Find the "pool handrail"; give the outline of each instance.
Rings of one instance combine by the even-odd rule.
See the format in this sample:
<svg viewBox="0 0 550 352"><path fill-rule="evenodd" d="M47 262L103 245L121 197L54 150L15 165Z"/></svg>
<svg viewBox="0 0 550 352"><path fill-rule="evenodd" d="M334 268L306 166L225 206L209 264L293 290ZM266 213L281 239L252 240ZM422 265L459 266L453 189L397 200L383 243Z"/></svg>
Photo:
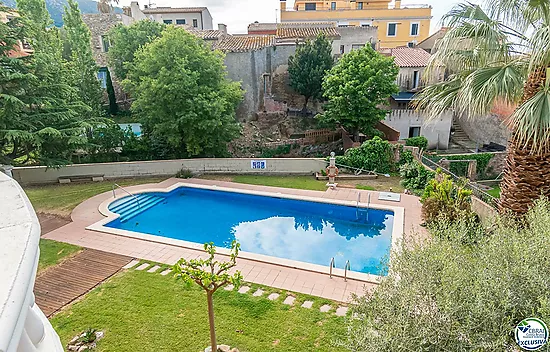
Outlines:
<svg viewBox="0 0 550 352"><path fill-rule="evenodd" d="M332 278L332 272L335 265L335 261L334 257L332 257L329 265L329 277Z"/></svg>
<svg viewBox="0 0 550 352"><path fill-rule="evenodd" d="M351 261L347 260L345 265L344 280L345 281L347 282L347 271L350 270L351 272L351 267L350 262Z"/></svg>
<svg viewBox="0 0 550 352"><path fill-rule="evenodd" d="M134 194L130 192L121 186L116 183L114 183L112 189L113 193L113 197L116 198L116 195L115 190L117 187L135 199L139 208L141 208L139 200L139 197L138 197Z"/></svg>

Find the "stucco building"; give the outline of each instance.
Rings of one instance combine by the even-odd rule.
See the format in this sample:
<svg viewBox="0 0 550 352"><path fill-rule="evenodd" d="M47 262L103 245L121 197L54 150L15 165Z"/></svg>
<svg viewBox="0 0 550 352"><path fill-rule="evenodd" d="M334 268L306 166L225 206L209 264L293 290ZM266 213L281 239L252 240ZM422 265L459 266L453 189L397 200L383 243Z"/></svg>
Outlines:
<svg viewBox="0 0 550 352"><path fill-rule="evenodd" d="M378 27L378 46L382 48L392 48L400 46L414 46L429 36L432 13L432 8L428 5L402 5L400 0L395 0L393 5L391 5L392 0L372 0L366 1L344 0L328 1L306 0L295 0L293 7L287 9L287 0L280 0L280 14L281 22L310 22L331 21L336 23L338 27L348 27L352 26L365 27Z"/></svg>
<svg viewBox="0 0 550 352"><path fill-rule="evenodd" d="M124 10L125 14L137 21L147 19L161 23L179 25L186 25L199 30L213 30L213 19L207 7L184 7L180 8L164 7L152 7L145 5L142 9L137 1L132 1L130 7L126 7Z"/></svg>

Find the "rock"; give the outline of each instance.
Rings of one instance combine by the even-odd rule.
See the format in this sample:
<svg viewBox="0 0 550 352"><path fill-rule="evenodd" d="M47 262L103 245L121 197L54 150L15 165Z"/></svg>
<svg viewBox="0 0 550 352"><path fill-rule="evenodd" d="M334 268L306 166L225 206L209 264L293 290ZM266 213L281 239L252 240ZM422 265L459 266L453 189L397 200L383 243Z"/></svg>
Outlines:
<svg viewBox="0 0 550 352"><path fill-rule="evenodd" d="M67 347L67 350L70 351L77 351L79 347L79 346L73 344L69 344Z"/></svg>
<svg viewBox="0 0 550 352"><path fill-rule="evenodd" d="M76 351L80 352L84 351L88 351L89 349L87 345L84 345L82 346Z"/></svg>
<svg viewBox="0 0 550 352"><path fill-rule="evenodd" d="M218 345L217 348L218 346L218 351L225 352L229 352L230 350L230 346L226 345Z"/></svg>
<svg viewBox="0 0 550 352"><path fill-rule="evenodd" d="M96 334L96 340L99 340L103 338L104 336L104 332L102 331L98 331L94 334Z"/></svg>
<svg viewBox="0 0 550 352"><path fill-rule="evenodd" d="M236 348L234 348L229 351L231 352L241 352Z"/></svg>

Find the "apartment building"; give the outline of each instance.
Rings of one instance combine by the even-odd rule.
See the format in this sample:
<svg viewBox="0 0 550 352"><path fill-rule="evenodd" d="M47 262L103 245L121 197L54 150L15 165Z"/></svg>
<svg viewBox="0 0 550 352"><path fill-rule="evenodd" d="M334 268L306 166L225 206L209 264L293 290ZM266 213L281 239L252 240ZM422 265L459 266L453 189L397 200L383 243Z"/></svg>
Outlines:
<svg viewBox="0 0 550 352"><path fill-rule="evenodd" d="M345 0L328 1L306 0L295 0L293 7L287 8L287 0L280 0L281 22L310 22L333 21L340 27L360 26L365 27L378 27L378 48L393 48L401 46L413 47L418 43L429 37L432 14L432 8L428 5L402 5L401 0L386 0L371 0L367 1Z"/></svg>
<svg viewBox="0 0 550 352"><path fill-rule="evenodd" d="M213 30L213 19L207 7L184 7L180 8L164 7L152 7L145 5L142 9L137 1L132 1L129 8L124 8L125 14L137 21L147 19L166 24L185 25L201 30Z"/></svg>

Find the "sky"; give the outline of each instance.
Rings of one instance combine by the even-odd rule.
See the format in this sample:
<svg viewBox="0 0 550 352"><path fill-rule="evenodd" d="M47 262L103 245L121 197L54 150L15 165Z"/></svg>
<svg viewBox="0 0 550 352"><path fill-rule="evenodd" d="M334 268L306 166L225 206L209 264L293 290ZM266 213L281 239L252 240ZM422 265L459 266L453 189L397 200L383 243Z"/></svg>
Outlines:
<svg viewBox="0 0 550 352"><path fill-rule="evenodd" d="M275 22L279 15L279 0L138 0L141 7L149 1L157 6L185 7L204 6L208 7L213 17L215 29L218 23L222 23L227 24L229 33L246 33L248 25L254 21L265 22ZM440 22L441 17L451 9L456 4L461 0L402 0L402 6L409 4L428 4L432 6L432 33L441 27ZM119 6L127 6L131 2L128 0L121 0ZM288 0L287 7L293 6L293 0ZM469 0L471 2L478 3L482 0Z"/></svg>

